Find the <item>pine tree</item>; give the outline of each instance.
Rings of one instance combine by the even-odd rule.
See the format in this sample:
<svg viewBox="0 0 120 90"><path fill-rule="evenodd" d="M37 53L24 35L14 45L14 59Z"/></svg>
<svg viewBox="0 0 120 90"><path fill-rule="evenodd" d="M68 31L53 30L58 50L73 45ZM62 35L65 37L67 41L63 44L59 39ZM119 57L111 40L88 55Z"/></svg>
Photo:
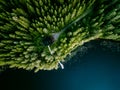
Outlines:
<svg viewBox="0 0 120 90"><path fill-rule="evenodd" d="M66 60L65 58L74 50L79 46L83 44L92 40L99 39L109 39L113 40L120 41L120 0L0 0L0 66L8 66L11 68L22 68L28 70L35 70L36 72L40 70L46 70L57 69L62 63L60 62L65 62Z"/></svg>

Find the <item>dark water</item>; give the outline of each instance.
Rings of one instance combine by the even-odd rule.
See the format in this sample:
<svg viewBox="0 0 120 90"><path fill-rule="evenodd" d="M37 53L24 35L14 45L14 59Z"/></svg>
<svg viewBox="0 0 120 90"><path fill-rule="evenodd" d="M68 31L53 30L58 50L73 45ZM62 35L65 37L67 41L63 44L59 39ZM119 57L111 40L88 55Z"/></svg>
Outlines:
<svg viewBox="0 0 120 90"><path fill-rule="evenodd" d="M102 43L95 42L94 44L87 44L85 54L84 51L79 51L75 57L71 58L72 59L63 65L65 65L65 69L63 70L60 69L56 71L55 70L51 71L40 71L37 73L33 73L33 71L17 70L7 70L0 75L0 90L120 90L120 52L118 51L120 48L115 46L117 44L114 44L110 46L111 43L106 43L109 45L105 46L104 47L105 42L102 42L103 45L98 45Z"/></svg>

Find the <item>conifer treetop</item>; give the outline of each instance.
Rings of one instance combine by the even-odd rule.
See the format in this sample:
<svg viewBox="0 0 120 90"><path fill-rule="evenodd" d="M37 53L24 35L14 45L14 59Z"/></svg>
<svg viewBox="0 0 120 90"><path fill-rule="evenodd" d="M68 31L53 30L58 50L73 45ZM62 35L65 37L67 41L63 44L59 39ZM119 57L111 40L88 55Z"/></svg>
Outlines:
<svg viewBox="0 0 120 90"><path fill-rule="evenodd" d="M58 69L60 65L62 67L63 67L63 63L66 61L66 57L71 54L71 52L77 48L85 43L99 38L100 39L109 39L113 40L120 41L120 1L118 0L100 0L102 1L94 0L0 0L0 66L8 66L11 68L22 68L28 70L35 70L35 72L39 71L40 70L47 70Z"/></svg>

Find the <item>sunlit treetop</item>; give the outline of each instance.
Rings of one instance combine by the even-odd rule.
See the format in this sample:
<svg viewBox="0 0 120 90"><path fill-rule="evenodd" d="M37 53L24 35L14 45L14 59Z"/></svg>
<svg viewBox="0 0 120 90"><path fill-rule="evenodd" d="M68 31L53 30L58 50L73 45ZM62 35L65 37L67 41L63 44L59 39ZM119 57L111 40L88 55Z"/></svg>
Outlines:
<svg viewBox="0 0 120 90"><path fill-rule="evenodd" d="M56 68L60 67L64 68L62 63L66 61L66 57L70 55L73 50L87 42L97 39L109 39L113 40L120 41L120 0L0 0L0 66L8 66L11 68L22 68L28 70L35 70L36 72L40 70L47 70L58 69Z"/></svg>

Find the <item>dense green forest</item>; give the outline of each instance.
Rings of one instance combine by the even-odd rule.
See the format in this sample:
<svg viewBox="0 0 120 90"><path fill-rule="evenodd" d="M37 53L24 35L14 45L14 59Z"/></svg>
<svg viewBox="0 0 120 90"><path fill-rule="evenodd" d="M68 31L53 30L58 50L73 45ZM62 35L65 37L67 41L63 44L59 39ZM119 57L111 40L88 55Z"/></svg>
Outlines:
<svg viewBox="0 0 120 90"><path fill-rule="evenodd" d="M40 70L49 70L56 69L59 67L64 68L63 64L62 63L66 61L66 57L71 55L71 52L80 46L87 42L90 42L91 40L102 39L120 41L120 0L0 0L0 66L4 67L5 66L9 67L10 68L22 68L28 70L35 70L35 72L39 71Z"/></svg>

